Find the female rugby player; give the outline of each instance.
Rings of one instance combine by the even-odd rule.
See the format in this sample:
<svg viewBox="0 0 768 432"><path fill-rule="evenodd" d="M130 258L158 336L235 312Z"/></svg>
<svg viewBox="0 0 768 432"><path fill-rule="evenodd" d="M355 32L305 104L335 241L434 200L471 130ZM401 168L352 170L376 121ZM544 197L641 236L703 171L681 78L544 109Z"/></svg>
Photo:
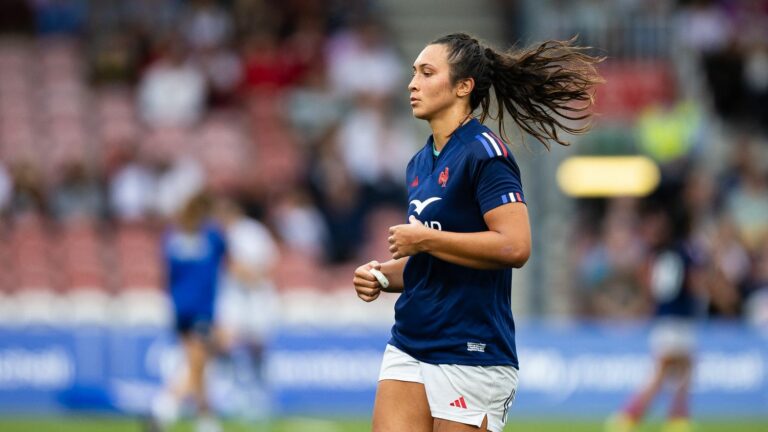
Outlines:
<svg viewBox="0 0 768 432"><path fill-rule="evenodd" d="M409 198L408 223L391 227L389 240L392 259L384 263L373 261L356 268L353 281L358 297L367 302L375 300L383 289L371 269L380 270L389 281L387 291L402 292L395 307L395 322L382 364L372 420L374 432L433 431L502 431L517 385L518 364L511 307L511 269L523 266L529 258L531 244L529 223L518 165L506 144L483 123L491 114L493 89L501 137L505 135L502 121L506 112L522 130L530 134L549 148L548 140L567 146L557 132L584 133L589 125L578 126L565 121L588 119L593 86L601 80L594 67L599 60L568 41L549 41L533 48L500 52L485 46L467 34L452 34L435 40L424 48L413 64L413 77L408 87L413 115L429 123L432 133L423 149L412 158L405 172Z"/></svg>

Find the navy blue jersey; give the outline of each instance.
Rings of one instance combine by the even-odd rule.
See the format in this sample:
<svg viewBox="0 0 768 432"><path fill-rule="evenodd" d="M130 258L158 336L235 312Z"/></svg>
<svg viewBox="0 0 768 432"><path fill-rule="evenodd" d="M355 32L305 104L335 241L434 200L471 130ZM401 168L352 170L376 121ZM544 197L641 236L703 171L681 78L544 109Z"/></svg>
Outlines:
<svg viewBox="0 0 768 432"><path fill-rule="evenodd" d="M171 230L164 236L163 247L168 275L168 285L175 314L179 317L183 317L212 320L220 270L226 251L224 238L220 231L213 225L207 225L197 233L186 233L176 230Z"/></svg>
<svg viewBox="0 0 768 432"><path fill-rule="evenodd" d="M395 322L390 343L419 360L432 364L505 365L518 366L515 344L515 329L511 309L511 269L478 270L446 262L426 253L410 256L404 271L404 290L395 306ZM429 138L425 147L412 158L407 167L406 178L409 194L409 213L430 228L454 232L480 232L489 231L483 217L486 212L504 204L524 201L519 168L505 144L479 121L473 119L456 130L436 159L432 151L433 139Z"/></svg>
<svg viewBox="0 0 768 432"><path fill-rule="evenodd" d="M670 317L693 318L702 311L702 303L695 294L692 286L691 273L696 267L701 265L701 259L695 252L691 245L685 243L681 243L663 250L655 255L651 264L651 274L650 283L651 291L655 304L655 315L659 317Z"/></svg>

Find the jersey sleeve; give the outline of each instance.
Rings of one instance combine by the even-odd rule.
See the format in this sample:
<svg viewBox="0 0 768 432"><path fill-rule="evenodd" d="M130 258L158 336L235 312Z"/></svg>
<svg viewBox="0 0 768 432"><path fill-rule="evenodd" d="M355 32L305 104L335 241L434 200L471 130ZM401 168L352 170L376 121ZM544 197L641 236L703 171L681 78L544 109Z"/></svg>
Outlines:
<svg viewBox="0 0 768 432"><path fill-rule="evenodd" d="M475 198L483 214L495 208L505 204L518 202L526 203L519 168L507 146L496 135L486 132L477 136L475 141L470 145L472 162L471 163Z"/></svg>

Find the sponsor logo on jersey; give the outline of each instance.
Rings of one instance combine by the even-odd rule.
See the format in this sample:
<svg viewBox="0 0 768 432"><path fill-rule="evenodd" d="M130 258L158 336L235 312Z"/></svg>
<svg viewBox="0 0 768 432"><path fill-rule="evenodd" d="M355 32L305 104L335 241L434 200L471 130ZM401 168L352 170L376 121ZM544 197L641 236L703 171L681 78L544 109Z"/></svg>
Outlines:
<svg viewBox="0 0 768 432"><path fill-rule="evenodd" d="M439 197L431 197L423 201L420 201L415 199L409 202L413 205L415 206L414 212L415 211L417 215L420 215L425 208L430 204L437 201L443 199Z"/></svg>

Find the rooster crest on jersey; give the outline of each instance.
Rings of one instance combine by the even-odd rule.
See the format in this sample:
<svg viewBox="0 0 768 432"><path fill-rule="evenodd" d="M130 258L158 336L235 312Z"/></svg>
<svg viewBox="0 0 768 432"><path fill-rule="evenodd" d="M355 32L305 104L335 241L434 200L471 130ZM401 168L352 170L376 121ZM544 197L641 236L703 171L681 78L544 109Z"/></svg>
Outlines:
<svg viewBox="0 0 768 432"><path fill-rule="evenodd" d="M449 168L445 166L445 169L439 174L438 183L444 188L445 188L448 180L449 174Z"/></svg>

